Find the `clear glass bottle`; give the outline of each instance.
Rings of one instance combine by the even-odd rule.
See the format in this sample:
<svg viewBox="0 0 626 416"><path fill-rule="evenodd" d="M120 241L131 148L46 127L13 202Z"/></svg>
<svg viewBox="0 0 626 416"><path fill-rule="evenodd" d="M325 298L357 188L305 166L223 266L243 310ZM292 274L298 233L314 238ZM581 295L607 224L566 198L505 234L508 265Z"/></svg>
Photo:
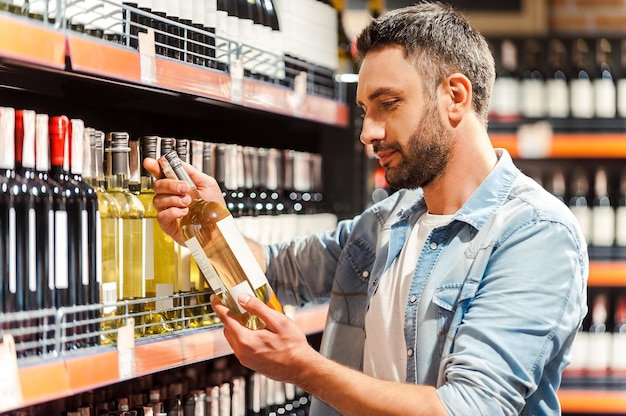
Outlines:
<svg viewBox="0 0 626 416"><path fill-rule="evenodd" d="M609 247L613 246L615 239L615 210L609 192L607 172L604 167L598 167L595 173L595 196L592 203L592 227L590 244L597 247Z"/></svg>
<svg viewBox="0 0 626 416"><path fill-rule="evenodd" d="M148 318L149 323L146 330L148 334L168 333L174 329L168 321L172 318L173 301L176 273L176 252L173 238L164 232L157 221L157 211L153 204L154 192L153 185L155 178L144 167L141 163L141 189L138 197L145 209L146 222L144 235L145 243L145 264L146 298L168 298L148 302L145 309L149 311ZM145 136L140 138L140 152L142 161L148 158L156 159L160 138L156 136Z"/></svg>
<svg viewBox="0 0 626 416"><path fill-rule="evenodd" d="M118 316L132 314L135 320L135 336L142 336L145 332L143 328L144 320L144 303L138 301L146 297L145 274L143 258L144 248L143 236L145 227L145 210L140 200L128 188L129 164L129 135L124 132L109 132L110 146L104 150L108 153L105 176L107 183L106 189L118 202L120 209L120 280L118 284L118 300L130 301L124 309L117 311ZM118 324L125 325L125 319Z"/></svg>
<svg viewBox="0 0 626 416"><path fill-rule="evenodd" d="M220 203L204 201L198 193L194 183L184 169L175 152L170 152L159 159L166 176L186 181L191 187L192 203L189 207L189 213L181 219L180 228L189 248L213 290L223 303L229 307L242 324L252 329L262 328L266 324L260 319L250 314L238 305L236 300L241 293L248 293L259 298L272 307L283 311L263 272L242 235L237 228L233 218L227 208Z"/></svg>

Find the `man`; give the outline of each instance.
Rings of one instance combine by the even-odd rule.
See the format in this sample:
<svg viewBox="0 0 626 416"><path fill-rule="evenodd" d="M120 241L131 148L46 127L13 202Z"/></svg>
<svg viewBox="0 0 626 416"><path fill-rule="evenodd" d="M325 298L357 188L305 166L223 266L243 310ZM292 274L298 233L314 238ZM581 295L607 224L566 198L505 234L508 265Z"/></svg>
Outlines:
<svg viewBox="0 0 626 416"><path fill-rule="evenodd" d="M356 101L363 110L362 142L373 147L392 187L402 189L353 219L340 222L336 230L265 249L258 257L281 301L298 305L329 297L329 315L319 354L307 344L306 336L288 318L253 298L239 296L240 305L268 323L265 330L251 331L240 325L215 297L212 306L224 325L224 334L243 365L277 379L298 385L320 399L312 405L311 414L326 414L371 415L560 415L557 394L563 370L570 360L572 342L586 312L587 250L575 220L566 207L516 168L506 150L492 148L487 132L487 109L494 78L494 62L485 41L458 12L442 4L425 3L390 12L370 24L358 37L357 46L362 62ZM188 187L181 182L163 179L155 182L157 216L164 229L181 241L176 220L186 213ZM222 200L214 180L188 167L192 177L207 200ZM147 166L157 175L159 170L151 160Z"/></svg>

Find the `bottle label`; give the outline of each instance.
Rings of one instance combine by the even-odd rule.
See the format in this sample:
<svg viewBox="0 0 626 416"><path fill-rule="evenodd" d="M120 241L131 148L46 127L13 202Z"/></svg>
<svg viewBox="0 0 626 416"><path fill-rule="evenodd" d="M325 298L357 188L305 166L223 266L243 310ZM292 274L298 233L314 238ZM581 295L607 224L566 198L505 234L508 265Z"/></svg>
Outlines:
<svg viewBox="0 0 626 416"><path fill-rule="evenodd" d="M555 79L550 79L546 81L547 109L548 116L558 118L566 118L569 114L569 93L568 86L565 80Z"/></svg>
<svg viewBox="0 0 626 416"><path fill-rule="evenodd" d="M55 265L55 274L54 287L58 289L66 289L69 287L68 282L68 253L67 249L68 245L68 234L67 211L56 211L55 214Z"/></svg>
<svg viewBox="0 0 626 416"><path fill-rule="evenodd" d="M249 281L243 281L230 289L231 296L238 308L238 309L242 314L246 312L239 303L238 300L239 295L246 293L252 296L256 296L250 285Z"/></svg>
<svg viewBox="0 0 626 416"><path fill-rule="evenodd" d="M216 295L221 296L226 290L223 283L211 263L209 259L195 236L185 242L185 244L191 252L199 267L206 279L209 285Z"/></svg>
<svg viewBox="0 0 626 416"><path fill-rule="evenodd" d="M55 212L51 209L48 214L48 257L50 261L48 273L48 289L53 290L55 286L54 278L55 268Z"/></svg>
<svg viewBox="0 0 626 416"><path fill-rule="evenodd" d="M15 208L10 208L9 213L9 257L10 261L8 267L9 265L9 289L10 293L15 294L17 290L17 274L16 267L17 263L16 232L16 217Z"/></svg>
<svg viewBox="0 0 626 416"><path fill-rule="evenodd" d="M102 240L103 236L102 231L102 221L99 210L96 213L96 234L98 237L96 240L96 281L99 285L102 281L102 269L103 247Z"/></svg>
<svg viewBox="0 0 626 416"><path fill-rule="evenodd" d="M616 97L617 105L617 111L620 117L626 117L626 78L622 78L617 81L617 93L616 91L617 99Z"/></svg>
<svg viewBox="0 0 626 416"><path fill-rule="evenodd" d="M145 280L154 280L154 273L155 275L154 264L155 249L154 240L154 223L157 219L147 219L145 223L144 238L144 268Z"/></svg>
<svg viewBox="0 0 626 416"><path fill-rule="evenodd" d="M621 206L616 209L616 242L618 246L622 247L626 246L626 207Z"/></svg>
<svg viewBox="0 0 626 416"><path fill-rule="evenodd" d="M578 221L583 235L587 241L590 241L591 233L591 228L592 220L591 209L587 206L571 206L570 208L572 212Z"/></svg>
<svg viewBox="0 0 626 416"><path fill-rule="evenodd" d="M533 117L537 118L545 116L545 91L544 84L541 80L535 79L527 79L522 82L521 95L521 108L522 114L526 117Z"/></svg>
<svg viewBox="0 0 626 416"><path fill-rule="evenodd" d="M88 286L90 282L90 272L89 265L90 261L89 254L89 245L90 243L88 235L89 226L88 221L88 215L87 210L82 210L81 213L81 264L82 268L81 272L82 278L81 276L82 285Z"/></svg>
<svg viewBox="0 0 626 416"><path fill-rule="evenodd" d="M29 250L28 281L29 289L32 293L37 291L37 282L36 271L37 265L36 258L35 254L37 249L36 250L37 234L36 236L37 221L35 209L29 209L28 232L29 240L28 242L29 246Z"/></svg>
<svg viewBox="0 0 626 416"><path fill-rule="evenodd" d="M612 348L611 361L610 366L612 371L626 371L626 354L623 352L626 351L626 332L617 332L612 334Z"/></svg>
<svg viewBox="0 0 626 416"><path fill-rule="evenodd" d="M572 116L582 118L592 118L594 115L594 100L592 84L588 79L574 79L570 82L571 104L570 102Z"/></svg>
<svg viewBox="0 0 626 416"><path fill-rule="evenodd" d="M230 248L233 254L241 266L254 290L256 290L268 283L267 279L246 241L236 225L233 217L229 215L216 223L217 226Z"/></svg>
<svg viewBox="0 0 626 416"><path fill-rule="evenodd" d="M589 352L587 364L587 370L594 371L604 371L608 369L609 365L609 355L612 345L611 333L604 332L600 333L589 333Z"/></svg>
<svg viewBox="0 0 626 416"><path fill-rule="evenodd" d="M614 118L616 114L616 88L612 79L600 78L593 81L595 101L595 112L597 117Z"/></svg>
<svg viewBox="0 0 626 416"><path fill-rule="evenodd" d="M593 226L591 244L598 246L612 246L615 239L615 213L612 207L608 206L599 206L593 208L592 222Z"/></svg>

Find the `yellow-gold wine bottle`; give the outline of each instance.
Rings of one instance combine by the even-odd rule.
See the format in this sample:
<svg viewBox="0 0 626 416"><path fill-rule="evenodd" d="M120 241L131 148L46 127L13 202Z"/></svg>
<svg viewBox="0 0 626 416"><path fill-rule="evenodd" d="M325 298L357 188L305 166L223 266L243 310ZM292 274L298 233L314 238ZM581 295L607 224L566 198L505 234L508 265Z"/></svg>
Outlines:
<svg viewBox="0 0 626 416"><path fill-rule="evenodd" d="M206 201L200 196L194 183L185 170L176 152L172 150L159 158L162 170L167 177L185 181L190 185L192 202L189 206L189 212L180 220L180 230L190 251L207 280L210 287L220 299L235 315L242 324L251 329L261 329L266 325L260 318L250 314L238 305L237 299L240 294L248 293L259 298L269 306L282 312L282 308L263 272L226 206L220 203Z"/></svg>

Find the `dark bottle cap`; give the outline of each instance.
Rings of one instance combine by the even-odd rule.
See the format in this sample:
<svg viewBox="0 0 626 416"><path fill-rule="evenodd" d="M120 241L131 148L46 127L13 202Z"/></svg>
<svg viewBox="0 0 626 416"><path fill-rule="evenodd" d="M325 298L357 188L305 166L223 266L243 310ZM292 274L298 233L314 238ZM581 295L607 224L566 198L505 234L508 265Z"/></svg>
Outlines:
<svg viewBox="0 0 626 416"><path fill-rule="evenodd" d="M142 161L141 166L141 176L149 177L153 175L143 167L143 160L146 158L150 158L157 159L157 153L159 138L158 136L145 136L140 138L140 160Z"/></svg>
<svg viewBox="0 0 626 416"><path fill-rule="evenodd" d="M168 138L161 138L161 155L164 155L169 152L176 149L175 148L176 144L176 140L173 138L166 137Z"/></svg>

